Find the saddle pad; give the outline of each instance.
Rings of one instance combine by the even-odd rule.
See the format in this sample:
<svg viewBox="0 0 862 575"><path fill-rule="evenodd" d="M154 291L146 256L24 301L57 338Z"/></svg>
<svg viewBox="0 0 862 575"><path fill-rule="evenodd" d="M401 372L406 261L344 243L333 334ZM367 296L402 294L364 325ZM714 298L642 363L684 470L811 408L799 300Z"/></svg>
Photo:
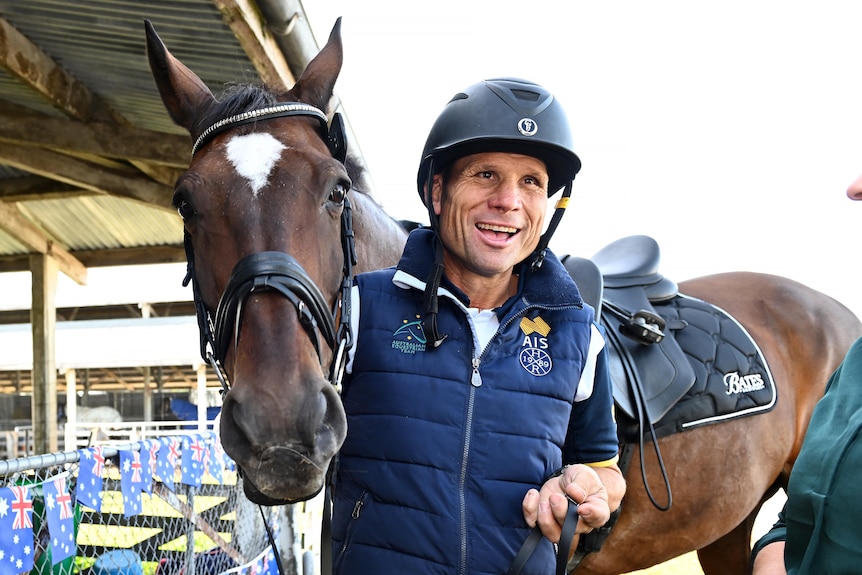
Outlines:
<svg viewBox="0 0 862 575"><path fill-rule="evenodd" d="M665 303L655 306L655 310L668 321L668 325L684 323L684 327L675 332L675 337L695 372L695 383L688 391L654 426L656 438L696 427L772 410L777 401L777 391L771 374L761 351L746 330L726 312L701 300L684 295L680 295Z"/></svg>

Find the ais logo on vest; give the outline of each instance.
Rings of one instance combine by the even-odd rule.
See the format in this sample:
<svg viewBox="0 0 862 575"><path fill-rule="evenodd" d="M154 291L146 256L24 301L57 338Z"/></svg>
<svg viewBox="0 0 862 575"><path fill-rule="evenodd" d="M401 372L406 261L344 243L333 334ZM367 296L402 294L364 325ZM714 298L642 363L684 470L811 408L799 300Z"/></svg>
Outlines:
<svg viewBox="0 0 862 575"><path fill-rule="evenodd" d="M393 332L392 348L407 354L413 355L417 352L424 352L427 340L422 325L421 316L416 315L414 320L403 320L401 326Z"/></svg>
<svg viewBox="0 0 862 575"><path fill-rule="evenodd" d="M538 315L535 319L522 318L519 326L524 335L519 356L520 365L529 373L535 376L543 376L549 374L552 368L552 360L548 352L549 347L547 337L552 328Z"/></svg>

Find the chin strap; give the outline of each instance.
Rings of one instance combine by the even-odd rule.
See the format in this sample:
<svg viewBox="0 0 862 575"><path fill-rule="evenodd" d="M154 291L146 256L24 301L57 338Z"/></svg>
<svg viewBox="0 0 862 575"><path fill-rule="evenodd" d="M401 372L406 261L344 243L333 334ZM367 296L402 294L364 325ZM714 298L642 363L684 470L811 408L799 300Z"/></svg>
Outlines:
<svg viewBox="0 0 862 575"><path fill-rule="evenodd" d="M426 204L429 216L430 226L435 235L434 241L435 259L426 281L424 296L424 323L430 334L426 333L427 343L432 350L438 348L448 336L447 334L440 334L437 326L438 306L438 291L442 279L444 268L442 243L439 237L439 220L433 208L433 203L431 197L431 192L433 184L434 162L433 157L430 162L426 186Z"/></svg>
<svg viewBox="0 0 862 575"><path fill-rule="evenodd" d="M557 202L554 213L552 217L546 232L542 235L535 251L535 256L531 265L531 271L534 271L542 266L550 240L561 220L569 203L572 190L573 180L566 185L561 197Z"/></svg>

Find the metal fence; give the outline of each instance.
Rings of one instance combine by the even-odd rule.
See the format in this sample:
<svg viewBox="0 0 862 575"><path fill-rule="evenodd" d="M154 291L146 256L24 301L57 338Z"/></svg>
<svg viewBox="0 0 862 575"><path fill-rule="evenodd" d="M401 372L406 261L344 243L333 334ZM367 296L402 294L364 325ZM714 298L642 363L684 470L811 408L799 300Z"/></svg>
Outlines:
<svg viewBox="0 0 862 575"><path fill-rule="evenodd" d="M314 502L297 506L259 507L246 500L228 457L218 462L212 459L219 447L215 433L202 431L148 440L0 461L0 529L11 529L12 536L0 532L0 574L29 572L33 575L213 575L229 571L236 573L275 573L264 521L274 530L284 575L312 574L319 540L304 531L313 527L317 515ZM198 477L186 477L188 464L200 450L191 445L200 438L211 458ZM163 461L157 455L172 444L176 447L176 459ZM151 483L132 481L147 464L152 475ZM65 527L57 523L57 509L66 504ZM63 547L64 538L73 544Z"/></svg>

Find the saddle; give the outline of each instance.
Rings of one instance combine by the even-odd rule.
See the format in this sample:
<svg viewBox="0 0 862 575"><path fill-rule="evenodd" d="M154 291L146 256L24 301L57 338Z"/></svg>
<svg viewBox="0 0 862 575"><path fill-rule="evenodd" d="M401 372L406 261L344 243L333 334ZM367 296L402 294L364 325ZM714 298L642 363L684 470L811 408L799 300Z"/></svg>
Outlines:
<svg viewBox="0 0 862 575"><path fill-rule="evenodd" d="M640 451L640 471L648 497L659 510L668 510L672 504L672 491L658 444L658 438L699 426L771 410L777 401L776 389L765 360L755 342L738 322L718 307L680 293L677 283L659 274L660 250L656 241L647 235L623 237L604 247L591 258L564 256L561 261L577 285L582 299L596 310L596 322L602 326L609 350L609 370L612 381L620 448L620 469L626 474L636 445ZM575 570L589 553L599 551L620 514L619 507L605 526L581 537L567 568L569 573ZM666 505L657 502L647 481L644 453L647 438L652 442L666 491Z"/></svg>
<svg viewBox="0 0 862 575"><path fill-rule="evenodd" d="M650 236L638 235L617 239L589 259L570 256L562 257L562 262L578 286L584 301L596 309L597 322L602 326L609 346L609 367L613 384L621 443L642 440L645 435L654 439L690 428L772 409L776 400L776 389L765 360L756 344L740 324L720 308L680 293L676 283L659 273L660 247Z"/></svg>

